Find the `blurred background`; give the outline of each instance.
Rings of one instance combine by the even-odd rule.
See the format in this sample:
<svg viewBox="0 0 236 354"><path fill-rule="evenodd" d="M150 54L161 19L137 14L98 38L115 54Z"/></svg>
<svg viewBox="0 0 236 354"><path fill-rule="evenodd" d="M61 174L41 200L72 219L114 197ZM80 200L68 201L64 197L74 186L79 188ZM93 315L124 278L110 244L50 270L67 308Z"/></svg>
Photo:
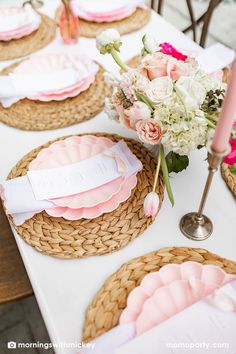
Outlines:
<svg viewBox="0 0 236 354"><path fill-rule="evenodd" d="M30 295L23 299L12 301L6 304L7 300L1 301L0 309L0 354L5 354L10 351L4 348L1 344L13 340L19 342L41 342L46 343L50 341L34 296L19 255L12 235L4 215L2 211L0 214L0 249L8 247L8 254L12 254L13 260L12 265L17 268L11 269L14 279L9 277L8 259L3 259L4 252L0 253L0 292L4 292L4 282L9 282L12 288L20 284L22 291L18 298L24 295ZM206 36L204 42L206 48L214 43L218 42L235 49L236 47L236 1L230 0L223 0L221 1L214 1L215 5L212 15L207 27ZM160 12L165 19L181 31L191 24L190 10L188 6L190 3L192 14L195 20L200 17L209 8L210 0L194 0L190 1L184 0L162 0L162 8ZM54 353L51 349L46 350L42 349L31 349L26 352L31 354L35 354ZM196 36L195 40L199 43L201 38L202 28L202 24L196 27ZM6 5L21 4L22 0L8 0ZM159 1L154 1L152 5L158 11ZM0 0L0 6L6 4L6 0ZM191 37L193 36L191 31L186 34ZM8 243L6 244L6 238L8 238ZM44 0L48 2L54 0ZM158 28L157 30L157 39L158 37ZM0 299L4 298L0 295ZM17 354L21 352L19 349ZM26 351L22 350L22 354Z"/></svg>

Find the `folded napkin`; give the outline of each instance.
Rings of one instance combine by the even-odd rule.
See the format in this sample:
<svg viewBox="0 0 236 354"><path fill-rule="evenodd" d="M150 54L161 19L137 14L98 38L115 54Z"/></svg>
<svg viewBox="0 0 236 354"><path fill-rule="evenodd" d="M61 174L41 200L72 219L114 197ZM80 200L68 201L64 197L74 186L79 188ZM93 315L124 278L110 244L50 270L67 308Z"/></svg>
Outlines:
<svg viewBox="0 0 236 354"><path fill-rule="evenodd" d="M201 69L210 74L222 69L226 67L232 63L235 57L235 51L219 43L217 43L205 49L200 52L201 53L197 55L197 60Z"/></svg>
<svg viewBox="0 0 236 354"><path fill-rule="evenodd" d="M137 7L146 7L146 2L143 0L112 0L114 1L106 0L100 0L102 1L93 0L89 1L85 0L77 1L79 0L74 0L72 3L75 12L79 17L84 19L88 21L103 22L111 22L115 21L120 20L129 16L134 13Z"/></svg>
<svg viewBox="0 0 236 354"><path fill-rule="evenodd" d="M20 225L25 221L41 211L47 209L54 208L57 206L53 203L53 199L85 192L94 189L122 176L128 177L136 173L142 169L142 164L130 150L124 141L120 141L110 148L105 150L101 153L90 158L74 164L43 170L28 171L26 176L20 177L3 182L0 186L1 194L7 213L11 215L16 225Z"/></svg>
<svg viewBox="0 0 236 354"><path fill-rule="evenodd" d="M13 72L5 76L0 76L0 101L5 108L6 108L23 98L44 100L50 100L50 95L55 94L51 99L61 99L61 95L64 94L62 98L73 96L75 89L77 95L88 88L94 80L96 74L99 69L97 64L96 64L85 56L60 53L52 54L30 58L21 63Z"/></svg>
<svg viewBox="0 0 236 354"><path fill-rule="evenodd" d="M120 325L114 328L103 335L99 337L93 341L88 344L90 344L90 348L86 348L79 352L79 354L115 354L116 349L125 344L135 337L135 325L134 323L135 322L131 323Z"/></svg>
<svg viewBox="0 0 236 354"><path fill-rule="evenodd" d="M27 4L23 7L15 7L1 8L0 11L0 32L6 33L7 32L13 31L21 28L24 26L31 24L35 24L39 26L41 22L41 18L39 14L31 7L32 6Z"/></svg>

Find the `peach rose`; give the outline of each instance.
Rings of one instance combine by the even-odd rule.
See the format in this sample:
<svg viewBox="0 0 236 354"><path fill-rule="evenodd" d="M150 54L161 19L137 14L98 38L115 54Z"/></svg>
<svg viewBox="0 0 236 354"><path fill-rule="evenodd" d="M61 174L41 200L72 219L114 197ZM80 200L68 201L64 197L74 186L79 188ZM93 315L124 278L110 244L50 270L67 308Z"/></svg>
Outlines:
<svg viewBox="0 0 236 354"><path fill-rule="evenodd" d="M137 132L140 140L145 143L147 143L151 145L156 145L160 141L162 134L161 128L158 123L151 119L146 119L148 120L142 120L137 122L136 127Z"/></svg>
<svg viewBox="0 0 236 354"><path fill-rule="evenodd" d="M185 76L185 77L192 76L196 73L197 69L195 66L193 66L191 62L187 62L179 61L174 59L170 59L167 66L167 75L173 80L178 80L180 77Z"/></svg>
<svg viewBox="0 0 236 354"><path fill-rule="evenodd" d="M158 52L155 53L151 55L147 55L142 61L142 66L146 69L149 79L152 80L160 77L167 76L167 67L169 60L170 57L162 53Z"/></svg>

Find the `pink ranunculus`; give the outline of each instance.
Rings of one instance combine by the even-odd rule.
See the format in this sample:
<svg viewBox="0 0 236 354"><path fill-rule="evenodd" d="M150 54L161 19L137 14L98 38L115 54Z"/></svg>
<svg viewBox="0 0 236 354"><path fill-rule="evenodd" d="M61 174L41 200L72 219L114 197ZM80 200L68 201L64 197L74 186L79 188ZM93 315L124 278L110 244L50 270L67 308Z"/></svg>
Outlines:
<svg viewBox="0 0 236 354"><path fill-rule="evenodd" d="M187 61L185 60L189 57L186 55L185 55L177 50L177 49L173 47L170 43L165 42L159 45L160 48L161 46L161 52L167 55L169 55L178 60L183 61Z"/></svg>
<svg viewBox="0 0 236 354"><path fill-rule="evenodd" d="M178 80L180 77L185 76L185 77L192 76L196 73L197 69L196 67L192 65L192 63L180 61L173 59L174 60L169 60L167 67L167 73L169 77L173 80Z"/></svg>
<svg viewBox="0 0 236 354"><path fill-rule="evenodd" d="M166 55L160 52L153 53L155 54L145 56L143 60L142 61L142 67L146 69L149 79L152 80L156 78L167 76L167 67L169 59L170 58Z"/></svg>
<svg viewBox="0 0 236 354"><path fill-rule="evenodd" d="M162 131L160 125L152 119L148 119L144 120L141 120L137 122L136 127L137 132L140 140L145 143L147 143L151 145L155 145L159 143L160 140L162 135Z"/></svg>
<svg viewBox="0 0 236 354"><path fill-rule="evenodd" d="M136 126L137 122L141 120L145 120L151 118L151 112L147 105L146 104L142 102L137 101L129 108L124 110L126 125L127 127L127 123L129 120L129 127L134 130L136 130Z"/></svg>

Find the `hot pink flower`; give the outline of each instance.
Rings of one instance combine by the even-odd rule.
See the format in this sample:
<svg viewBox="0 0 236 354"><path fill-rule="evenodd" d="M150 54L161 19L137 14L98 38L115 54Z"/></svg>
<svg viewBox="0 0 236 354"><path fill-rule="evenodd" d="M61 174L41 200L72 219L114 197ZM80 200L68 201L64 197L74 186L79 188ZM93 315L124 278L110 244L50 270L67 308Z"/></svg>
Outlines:
<svg viewBox="0 0 236 354"><path fill-rule="evenodd" d="M229 142L231 146L231 152L224 158L224 162L229 165L233 165L236 164L236 140L234 136ZM233 126L233 130L236 131L236 122L234 122Z"/></svg>
<svg viewBox="0 0 236 354"><path fill-rule="evenodd" d="M161 128L158 123L157 123L152 119L148 119L144 120L141 120L137 122L136 127L137 132L140 139L142 141L151 145L157 145L160 140L162 135L162 131Z"/></svg>
<svg viewBox="0 0 236 354"><path fill-rule="evenodd" d="M181 61L185 61L188 57L188 56L183 54L180 52L170 44L166 42L163 43L159 45L161 48L161 52L165 54L169 55L176 59Z"/></svg>

